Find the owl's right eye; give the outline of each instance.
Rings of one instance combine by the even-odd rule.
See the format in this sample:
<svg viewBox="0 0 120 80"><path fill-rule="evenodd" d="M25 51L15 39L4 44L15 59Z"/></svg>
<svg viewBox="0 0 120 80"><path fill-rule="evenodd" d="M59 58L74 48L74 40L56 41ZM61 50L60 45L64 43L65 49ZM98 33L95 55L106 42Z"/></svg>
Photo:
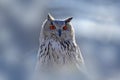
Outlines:
<svg viewBox="0 0 120 80"><path fill-rule="evenodd" d="M53 25L50 25L50 30L53 30L57 28Z"/></svg>
<svg viewBox="0 0 120 80"><path fill-rule="evenodd" d="M63 30L67 30L67 26L65 26L64 25Z"/></svg>

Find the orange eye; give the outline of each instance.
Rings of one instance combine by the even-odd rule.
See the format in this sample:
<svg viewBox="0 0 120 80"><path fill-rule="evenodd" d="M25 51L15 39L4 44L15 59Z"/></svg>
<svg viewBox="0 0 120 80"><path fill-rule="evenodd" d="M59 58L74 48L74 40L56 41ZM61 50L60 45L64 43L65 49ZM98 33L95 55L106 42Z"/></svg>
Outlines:
<svg viewBox="0 0 120 80"><path fill-rule="evenodd" d="M65 26L64 25L63 30L67 30L67 26Z"/></svg>
<svg viewBox="0 0 120 80"><path fill-rule="evenodd" d="M54 25L50 25L50 29L52 30L56 29Z"/></svg>

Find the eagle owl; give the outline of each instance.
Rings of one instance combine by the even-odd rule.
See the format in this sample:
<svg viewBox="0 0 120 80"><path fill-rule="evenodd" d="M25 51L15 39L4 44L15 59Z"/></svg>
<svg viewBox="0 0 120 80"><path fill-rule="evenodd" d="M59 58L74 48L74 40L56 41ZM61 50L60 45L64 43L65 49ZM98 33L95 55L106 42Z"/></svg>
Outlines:
<svg viewBox="0 0 120 80"><path fill-rule="evenodd" d="M48 16L46 20L44 22L41 29L40 36L40 41L39 39L40 45L39 43L38 59L37 68L39 68L39 70L43 70L60 71L64 70L62 71L69 70L67 71L75 70L79 70L84 63L83 60L80 50L77 44L76 45L75 35L73 27L71 23L72 17L68 18L64 20L60 20L54 19L49 13Z"/></svg>

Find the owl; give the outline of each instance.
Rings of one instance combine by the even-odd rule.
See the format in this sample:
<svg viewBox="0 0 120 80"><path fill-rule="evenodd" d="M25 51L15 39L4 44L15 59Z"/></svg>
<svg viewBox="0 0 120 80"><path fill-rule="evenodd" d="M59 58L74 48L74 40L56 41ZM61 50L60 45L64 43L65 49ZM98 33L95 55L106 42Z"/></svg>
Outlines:
<svg viewBox="0 0 120 80"><path fill-rule="evenodd" d="M72 17L70 17L66 19L62 20L58 19L54 19L51 15L52 14L48 14L47 18L43 23L40 34L39 43L38 59L37 66L37 70L44 71L67 71L65 72L80 70L81 66L85 64L84 63L80 50L79 46L76 44L74 28L71 23Z"/></svg>

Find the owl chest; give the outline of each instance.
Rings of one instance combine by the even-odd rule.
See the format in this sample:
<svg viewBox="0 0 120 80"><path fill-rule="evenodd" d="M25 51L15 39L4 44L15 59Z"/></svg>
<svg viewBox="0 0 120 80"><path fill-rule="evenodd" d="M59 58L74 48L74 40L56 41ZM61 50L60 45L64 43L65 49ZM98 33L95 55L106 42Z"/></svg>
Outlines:
<svg viewBox="0 0 120 80"><path fill-rule="evenodd" d="M41 49L40 56L39 55L40 59L39 57L41 63L48 64L49 65L50 64L54 65L59 64L68 64L73 62L75 58L75 51L74 46L71 45L67 43L65 44L66 43L54 42L50 43L49 41L49 43L44 45Z"/></svg>

